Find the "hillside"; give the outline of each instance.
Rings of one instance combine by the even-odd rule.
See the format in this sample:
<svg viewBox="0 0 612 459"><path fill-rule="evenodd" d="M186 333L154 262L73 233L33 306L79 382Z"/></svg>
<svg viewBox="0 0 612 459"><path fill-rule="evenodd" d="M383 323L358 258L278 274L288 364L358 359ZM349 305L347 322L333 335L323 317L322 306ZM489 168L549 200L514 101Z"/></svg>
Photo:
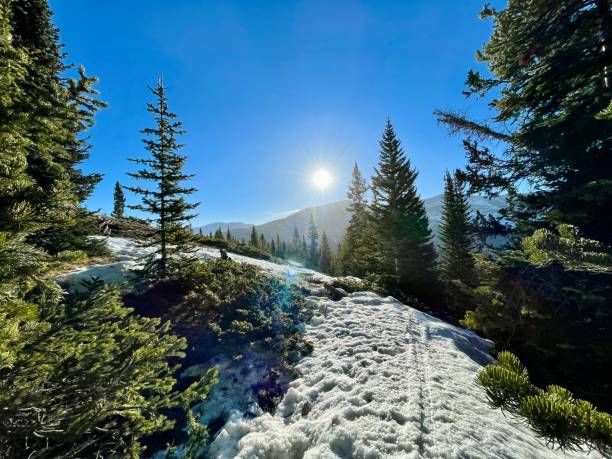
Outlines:
<svg viewBox="0 0 612 459"><path fill-rule="evenodd" d="M532 430L489 406L483 391L475 382L475 375L492 359L489 353L493 344L470 331L456 327L421 312L390 297L384 298L370 292L355 292L336 302L326 298L322 286L334 279L309 270L230 254L235 261L257 265L270 275L301 285L309 296L307 300L314 309L314 316L305 326L306 337L314 344L314 351L298 363L299 377L291 382L281 402L273 414L264 414L257 405L253 391L261 377L261 369L248 363L226 375L221 364L221 382L197 409L202 423L222 419L224 425L214 436L205 456L218 459L241 458L313 458L487 457L506 458L529 457L548 458L571 457L547 448ZM129 276L129 270L140 265L150 251L129 240L118 238L106 238L108 247L118 260L114 263L87 267L74 271L63 278L68 287L75 288L80 280L93 276L117 283ZM218 257L218 251L204 247L197 253L204 258ZM185 371L198 372L197 367Z"/></svg>
<svg viewBox="0 0 612 459"><path fill-rule="evenodd" d="M307 234L311 215L314 216L319 233L326 232L334 247L340 242L351 215L346 209L349 201L338 201L332 203L306 208L292 214L286 217L255 226L258 233L263 235L269 240L278 234L282 240L290 241L296 225L300 234ZM437 195L424 200L424 204L430 223L434 238L437 236L442 215L443 195ZM474 195L469 198L471 210L475 214L477 210L485 215L496 214L504 204L504 198L496 198L490 199ZM252 225L237 223L222 223L218 222L203 226L203 231L207 234L214 231L220 226L224 232L230 224L230 230L236 239L249 240Z"/></svg>

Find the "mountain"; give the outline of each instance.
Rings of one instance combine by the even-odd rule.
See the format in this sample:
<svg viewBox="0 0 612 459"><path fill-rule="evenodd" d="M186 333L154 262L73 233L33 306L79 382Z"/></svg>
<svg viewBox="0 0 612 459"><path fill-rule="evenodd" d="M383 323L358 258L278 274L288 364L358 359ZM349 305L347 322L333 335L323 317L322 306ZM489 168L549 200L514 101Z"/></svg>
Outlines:
<svg viewBox="0 0 612 459"><path fill-rule="evenodd" d="M345 209L349 201L340 201L308 208L296 212L286 217L279 219L260 225L256 225L257 234L264 234L265 239L269 240L279 234L281 240L290 241L292 237L294 229L297 226L300 235L304 234L307 238L310 223L311 215L313 215L320 236L325 230L333 248L340 241L350 218L350 213ZM236 239L243 239L248 240L250 236L251 226L247 226L249 227L230 230Z"/></svg>
<svg viewBox="0 0 612 459"><path fill-rule="evenodd" d="M346 209L349 201L344 200L300 210L286 217L256 226L257 234L264 234L267 241L279 234L281 240L290 241L292 237L295 225L299 232L307 236L311 215L313 215L320 235L324 230L330 239L332 247L336 246L341 240L351 215ZM490 199L475 195L469 197L470 206L474 215L478 209L484 216L491 214L496 215L505 203L505 198L496 198ZM435 240L436 240L442 216L443 195L441 194L424 200L424 204ZM249 240L252 225L231 223L228 225L243 225L234 227L230 226L230 230L236 239ZM205 233L214 232L219 225L225 233L228 223L214 223L205 226Z"/></svg>

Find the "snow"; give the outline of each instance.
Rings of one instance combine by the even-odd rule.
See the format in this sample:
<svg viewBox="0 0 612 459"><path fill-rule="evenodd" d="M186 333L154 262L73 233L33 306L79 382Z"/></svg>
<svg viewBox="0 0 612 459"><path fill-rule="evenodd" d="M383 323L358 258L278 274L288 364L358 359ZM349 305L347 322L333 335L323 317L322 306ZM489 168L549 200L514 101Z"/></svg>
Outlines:
<svg viewBox="0 0 612 459"><path fill-rule="evenodd" d="M475 382L475 377L484 365L493 361L490 355L492 344L471 332L451 325L403 304L391 297L383 298L371 292L357 292L335 302L323 296L311 296L306 300L315 308L315 316L305 327L306 338L314 344L314 352L296 365L301 376L290 383L289 388L274 414L262 414L248 395L248 385L260 377L256 364L246 381L239 376L227 380L213 397L197 408L202 410L202 422L230 413L225 424L206 451L206 457L219 459L240 458L258 459L405 458L543 458L574 457L548 448L527 425L505 416L488 405L484 392ZM82 269L72 275L81 279L90 272L115 278L131 267L137 267L146 251L130 241L108 237L109 248L119 257L116 263ZM299 282L316 292L312 284L328 283L332 278L298 266L281 265L231 254L234 260L257 265L270 274ZM218 250L205 248L197 253L202 257L219 257ZM588 457L600 457L593 452Z"/></svg>
<svg viewBox="0 0 612 459"><path fill-rule="evenodd" d="M133 277L131 270L141 268L145 257L151 254L155 249L141 246L137 243L128 239L113 237L95 236L94 238L106 240L107 246L116 259L114 263L91 265L77 268L57 278L71 291L82 289L81 281L96 276L108 283L120 283L128 280ZM306 268L301 267L297 262L285 265L277 264L269 261L256 259L236 254L229 253L230 258L238 262L247 263L258 266L267 273L291 281L307 281L319 284L331 281L331 277ZM196 250L195 255L201 258L220 258L220 253L217 248L204 247Z"/></svg>
<svg viewBox="0 0 612 459"><path fill-rule="evenodd" d="M336 302L320 297L308 298L318 306L318 314L306 327L307 338L315 343L314 353L296 366L303 376L294 380L274 416L267 414L247 421L236 411L208 449L208 457L221 459L236 458L278 459L283 458L373 458L462 457L502 458L569 457L559 452L548 449L527 426L507 418L499 411L489 407L483 391L475 384L475 377L483 365L493 361L489 354L491 343L470 332L453 326L402 304L390 297L382 298L372 293L358 292Z"/></svg>

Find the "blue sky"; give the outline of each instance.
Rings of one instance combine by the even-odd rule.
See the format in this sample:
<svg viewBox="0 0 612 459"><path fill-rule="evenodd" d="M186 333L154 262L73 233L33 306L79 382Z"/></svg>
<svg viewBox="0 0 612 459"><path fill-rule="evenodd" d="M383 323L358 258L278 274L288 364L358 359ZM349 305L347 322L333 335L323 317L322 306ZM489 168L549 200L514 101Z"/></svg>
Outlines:
<svg viewBox="0 0 612 459"><path fill-rule="evenodd" d="M391 119L409 158L419 171L418 186L422 198L442 193L442 172L465 164L459 137L449 137L445 128L438 125L431 112L436 108L457 108L481 118L485 106L461 95L467 69L479 67L473 56L490 35L491 22L478 20L482 0L342 1L260 1L144 0L89 2L74 0L50 0L70 62L84 65L89 73L100 77L99 89L109 108L100 113L90 135L95 148L83 169L104 173L104 177L87 206L109 212L112 206L112 189L116 180L128 184L125 173L135 168L126 158L143 155L139 130L152 124L144 105L152 99L147 89L163 71L172 110L179 114L188 133L183 137L189 172L197 174L192 184L200 190L193 199L202 202L195 225L215 221L263 222L288 211L344 198L354 160L369 178L377 161L378 145L388 115ZM328 168L335 182L324 192L314 189L310 177L318 167Z"/></svg>

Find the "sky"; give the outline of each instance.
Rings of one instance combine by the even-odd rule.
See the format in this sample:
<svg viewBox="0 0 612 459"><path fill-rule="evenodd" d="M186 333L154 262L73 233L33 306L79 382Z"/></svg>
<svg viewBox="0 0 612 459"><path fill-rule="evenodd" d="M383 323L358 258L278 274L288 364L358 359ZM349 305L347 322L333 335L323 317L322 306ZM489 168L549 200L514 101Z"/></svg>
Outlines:
<svg viewBox="0 0 612 459"><path fill-rule="evenodd" d="M136 170L127 157L144 158L140 130L153 124L144 104L152 100L149 88L163 72L171 110L178 114L188 132L181 138L187 158L187 171L196 175L191 184L199 190L191 198L201 203L194 226L219 221L261 223L305 207L344 199L354 161L369 179L378 160L378 144L389 116L413 166L418 170L417 187L423 199L442 193L444 170L462 167L465 161L460 137L450 137L445 127L438 125L432 113L435 108L454 108L480 119L486 114L486 106L461 94L468 69L483 69L474 56L492 32L491 22L478 20L482 0L410 0L259 1L145 0L86 2L79 0L49 0L69 62L84 65L88 73L101 78L97 88L109 107L98 114L95 127L89 132L93 146L91 157L82 167L105 175L87 204L90 209L111 212L114 182L131 183L125 172ZM313 185L312 176L319 169L328 169L333 181L323 192ZM128 194L128 203L136 203L137 197Z"/></svg>

